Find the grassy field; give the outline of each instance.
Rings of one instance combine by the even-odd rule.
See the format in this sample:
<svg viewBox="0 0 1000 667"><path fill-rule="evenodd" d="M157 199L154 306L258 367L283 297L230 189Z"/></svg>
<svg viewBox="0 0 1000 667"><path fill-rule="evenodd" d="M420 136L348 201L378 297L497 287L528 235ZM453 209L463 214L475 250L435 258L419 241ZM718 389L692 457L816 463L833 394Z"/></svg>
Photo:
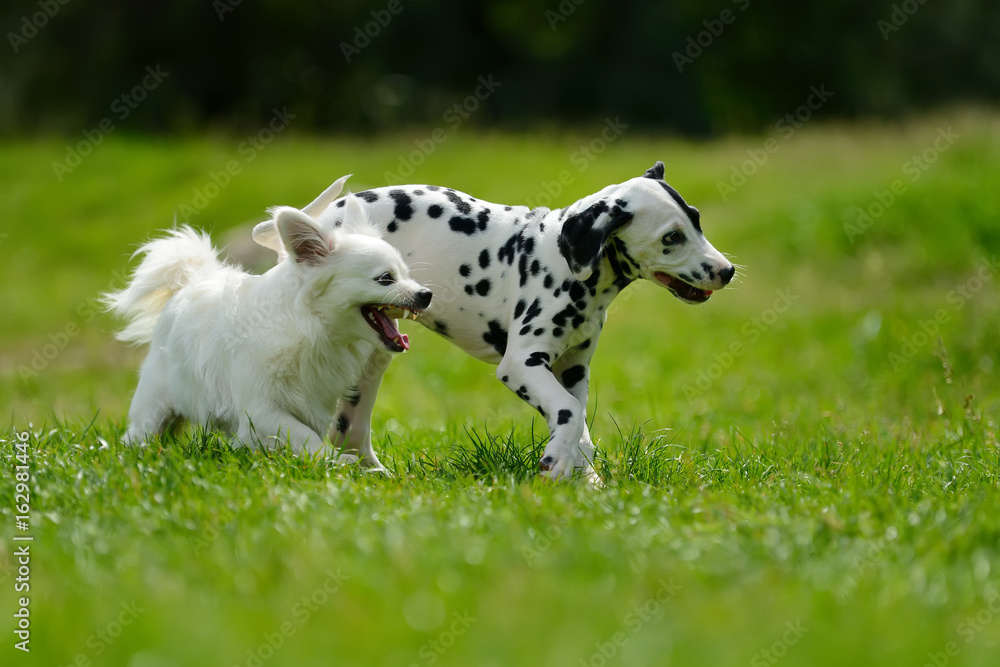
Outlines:
<svg viewBox="0 0 1000 667"><path fill-rule="evenodd" d="M594 362L590 407L603 487L547 483L535 477L545 424L493 378L493 369L411 325L411 351L393 365L381 392L374 427L377 449L394 474L388 479L278 453L235 451L216 435L192 432L150 450L127 450L118 443L142 353L112 341L113 321L97 311L96 294L120 283L136 245L177 216L217 235L259 219L267 205L303 205L339 175L354 172L353 189L381 185L429 131L375 140L280 136L248 160L237 137L166 140L109 137L59 182L50 163L65 158L64 142L8 144L0 151L0 248L5 264L0 293L0 404L6 407L0 488L0 652L2 664L167 666L380 665L995 665L1000 654L1000 445L997 438L1000 347L1000 114L959 110L890 124L808 125L794 132L699 143L623 133L589 160L577 151L600 134L452 135L421 160L408 181L445 184L497 202L526 203L557 189L556 206L641 173L658 158L667 162L667 180L700 209L708 239L746 268L737 283L698 307L685 306L654 285L633 285L617 300ZM17 560L22 535L32 535L30 573L31 654L15 651ZM30 531L15 528L15 441L26 432L30 462ZM209 186L231 159L241 167L224 188Z"/></svg>

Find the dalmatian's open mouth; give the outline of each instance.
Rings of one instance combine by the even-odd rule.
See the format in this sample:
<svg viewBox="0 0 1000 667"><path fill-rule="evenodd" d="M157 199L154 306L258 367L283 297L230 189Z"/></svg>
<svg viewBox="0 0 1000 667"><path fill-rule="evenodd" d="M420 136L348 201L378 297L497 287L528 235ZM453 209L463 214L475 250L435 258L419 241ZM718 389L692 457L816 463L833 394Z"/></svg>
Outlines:
<svg viewBox="0 0 1000 667"><path fill-rule="evenodd" d="M704 290L696 287L668 274L661 272L657 272L653 275L657 281L668 289L675 296L680 299L692 303L702 303L708 300L712 294L712 290Z"/></svg>
<svg viewBox="0 0 1000 667"><path fill-rule="evenodd" d="M392 352L402 352L409 349L408 336L400 332L393 321L398 318L410 318L415 320L421 311L414 310L403 307L385 304L368 304L361 307L362 314L366 321L380 336L385 347Z"/></svg>

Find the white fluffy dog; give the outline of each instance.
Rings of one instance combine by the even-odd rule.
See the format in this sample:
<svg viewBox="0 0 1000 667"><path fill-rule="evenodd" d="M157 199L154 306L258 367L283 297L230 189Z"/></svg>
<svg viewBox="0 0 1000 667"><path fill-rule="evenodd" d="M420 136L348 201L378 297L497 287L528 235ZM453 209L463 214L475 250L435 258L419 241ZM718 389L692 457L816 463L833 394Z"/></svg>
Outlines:
<svg viewBox="0 0 1000 667"><path fill-rule="evenodd" d="M291 259L258 276L221 262L208 237L185 226L139 248L143 259L125 290L105 295L106 306L129 322L117 338L135 344L151 343L129 412L128 442L141 442L184 420L233 432L242 444L278 445L288 442L296 452L317 453L323 446L322 434L331 426L333 410L339 399L352 400L369 359L379 347L395 353L409 348L406 335L400 333L392 318L418 314L430 304L432 293L409 278L408 268L398 251L381 239L368 220L361 201L349 196L343 226L325 230L304 210L282 207L273 211L283 247Z"/></svg>

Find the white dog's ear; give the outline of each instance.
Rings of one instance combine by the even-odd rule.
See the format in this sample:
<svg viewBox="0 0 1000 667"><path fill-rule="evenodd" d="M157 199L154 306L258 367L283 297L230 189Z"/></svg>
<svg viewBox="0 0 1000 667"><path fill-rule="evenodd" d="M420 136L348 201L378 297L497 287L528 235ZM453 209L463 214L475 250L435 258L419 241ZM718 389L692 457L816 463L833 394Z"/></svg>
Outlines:
<svg viewBox="0 0 1000 667"><path fill-rule="evenodd" d="M587 280L598 266L606 244L611 234L632 220L633 213L624 209L626 202L616 199L610 205L607 199L602 199L580 212L565 218L558 239L558 247L577 280Z"/></svg>
<svg viewBox="0 0 1000 667"><path fill-rule="evenodd" d="M305 263L313 265L319 264L329 256L334 249L333 237L323 233L318 224L310 217L302 211L289 207L281 207L275 210L275 220L277 229L286 251L297 263Z"/></svg>
<svg viewBox="0 0 1000 667"><path fill-rule="evenodd" d="M285 260L288 256L277 227L275 218L256 224L252 234L254 241L260 245L271 249L278 253L278 262ZM315 217L321 214L342 193L345 183L353 174L348 174L338 179L325 190L314 200L302 210L308 215Z"/></svg>
<svg viewBox="0 0 1000 667"><path fill-rule="evenodd" d="M350 233L371 234L377 235L377 230L371 225L367 210L359 197L351 195L347 195L342 228Z"/></svg>

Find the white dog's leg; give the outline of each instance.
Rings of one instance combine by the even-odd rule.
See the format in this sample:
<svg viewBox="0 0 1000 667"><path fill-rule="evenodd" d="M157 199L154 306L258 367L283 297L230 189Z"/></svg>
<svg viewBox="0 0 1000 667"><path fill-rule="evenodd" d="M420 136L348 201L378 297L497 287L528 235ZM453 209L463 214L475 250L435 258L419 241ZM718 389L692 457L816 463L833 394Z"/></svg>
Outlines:
<svg viewBox="0 0 1000 667"><path fill-rule="evenodd" d="M342 399L338 402L335 421L328 434L335 450L341 448L345 457L356 456L363 466L373 471L384 471L385 469L373 449L371 441L371 422L373 410L382 379L394 356L386 351L378 350L371 356L357 388L358 392L355 400ZM350 462L349 458L344 458L344 462Z"/></svg>
<svg viewBox="0 0 1000 667"><path fill-rule="evenodd" d="M259 443L263 448L274 449L288 442L296 454L308 453L315 454L324 448L323 438L309 427L290 414L268 407L262 407L241 416L236 436L243 444L252 444Z"/></svg>
<svg viewBox="0 0 1000 667"><path fill-rule="evenodd" d="M546 420L550 430L550 439L540 464L544 475L553 479L568 478L578 471L589 477L592 473L593 448L589 436L585 439L585 408L556 378L549 366L546 353L509 347L497 369L497 377L523 400L537 409Z"/></svg>
<svg viewBox="0 0 1000 667"><path fill-rule="evenodd" d="M129 426L122 442L128 445L139 445L145 443L152 437L162 434L176 419L176 413L169 401L168 371L165 365L163 354L159 348L152 348L141 369L138 385L129 409Z"/></svg>

